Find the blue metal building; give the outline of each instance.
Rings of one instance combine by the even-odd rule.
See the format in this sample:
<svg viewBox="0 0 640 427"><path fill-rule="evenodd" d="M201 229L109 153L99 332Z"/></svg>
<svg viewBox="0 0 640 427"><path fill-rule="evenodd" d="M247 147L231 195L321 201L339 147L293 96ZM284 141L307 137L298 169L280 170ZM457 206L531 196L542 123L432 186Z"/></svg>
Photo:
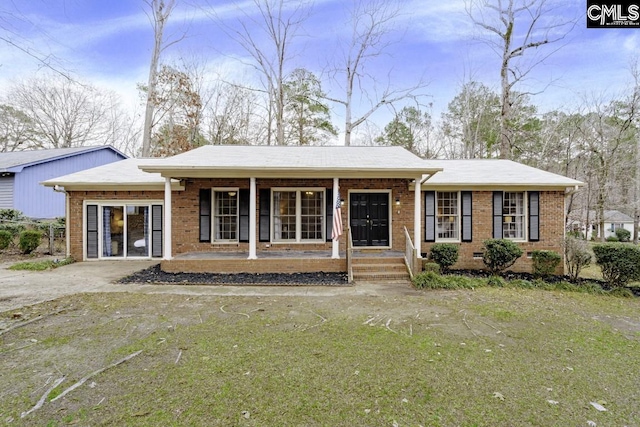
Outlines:
<svg viewBox="0 0 640 427"><path fill-rule="evenodd" d="M0 209L17 209L28 217L41 219L65 216L65 195L40 185L42 181L128 158L123 153L110 146L83 147L10 152L6 153L0 153Z"/></svg>

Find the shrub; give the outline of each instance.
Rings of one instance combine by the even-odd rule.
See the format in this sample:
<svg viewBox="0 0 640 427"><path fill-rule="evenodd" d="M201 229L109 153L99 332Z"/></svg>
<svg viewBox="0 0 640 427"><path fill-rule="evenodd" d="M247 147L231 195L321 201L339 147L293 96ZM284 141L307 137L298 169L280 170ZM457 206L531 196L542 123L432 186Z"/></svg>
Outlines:
<svg viewBox="0 0 640 427"><path fill-rule="evenodd" d="M532 253L532 271L535 277L545 277L553 274L563 258L559 254L553 251L543 250L534 250Z"/></svg>
<svg viewBox="0 0 640 427"><path fill-rule="evenodd" d="M414 285L418 288L423 289L441 289L445 287L445 281L443 277L437 273L432 271L425 271L414 276L412 281Z"/></svg>
<svg viewBox="0 0 640 427"><path fill-rule="evenodd" d="M619 238L616 236L610 236L606 238L606 241L609 242L619 242Z"/></svg>
<svg viewBox="0 0 640 427"><path fill-rule="evenodd" d="M6 231L10 233L12 237L18 236L19 234L25 230L25 226L23 224L11 223L0 223L0 230L2 230Z"/></svg>
<svg viewBox="0 0 640 427"><path fill-rule="evenodd" d="M444 276L432 271L426 271L414 276L413 281L414 286L421 289L473 289L478 286L478 281L464 276L452 275L448 276Z"/></svg>
<svg viewBox="0 0 640 427"><path fill-rule="evenodd" d="M458 261L459 249L458 245L449 243L435 243L431 248L430 255L429 257L439 265L442 272L445 272Z"/></svg>
<svg viewBox="0 0 640 427"><path fill-rule="evenodd" d="M505 280L499 276L493 275L491 276L490 276L487 282L487 285L493 287L503 287L507 284Z"/></svg>
<svg viewBox="0 0 640 427"><path fill-rule="evenodd" d="M628 230L623 228L619 228L615 230L615 234L619 241L622 242L629 242L631 237L631 232Z"/></svg>
<svg viewBox="0 0 640 427"><path fill-rule="evenodd" d="M593 249L597 264L601 267L603 278L611 288L626 286L630 281L640 279L640 248L636 246L620 243L606 243L602 244L594 245Z"/></svg>
<svg viewBox="0 0 640 427"><path fill-rule="evenodd" d="M569 236L565 238L564 247L565 258L570 278L573 282L577 280L582 268L589 265L592 257L588 250L588 244L586 241L574 238L574 237Z"/></svg>
<svg viewBox="0 0 640 427"><path fill-rule="evenodd" d="M21 211L14 209L0 209L0 221L4 220L5 221L21 221L26 219L26 218L22 213Z"/></svg>
<svg viewBox="0 0 640 427"><path fill-rule="evenodd" d="M8 248L13 239L13 238L12 234L8 231L4 230L0 230L0 250L3 250Z"/></svg>
<svg viewBox="0 0 640 427"><path fill-rule="evenodd" d="M613 296L625 298L633 298L634 296L633 292L628 288L624 287L617 287L608 292L610 293L609 294Z"/></svg>
<svg viewBox="0 0 640 427"><path fill-rule="evenodd" d="M514 241L503 239L488 239L483 242L484 247L483 254L483 262L492 274L496 275L500 272L513 265L518 258L522 256L523 252Z"/></svg>
<svg viewBox="0 0 640 427"><path fill-rule="evenodd" d="M430 262L426 262L425 264L424 262L423 269L425 271L429 271L437 273L440 272L440 265L436 263Z"/></svg>
<svg viewBox="0 0 640 427"><path fill-rule="evenodd" d="M35 250L40 244L42 237L42 233L38 231L34 230L23 231L20 235L19 246L21 250L24 254L29 254Z"/></svg>

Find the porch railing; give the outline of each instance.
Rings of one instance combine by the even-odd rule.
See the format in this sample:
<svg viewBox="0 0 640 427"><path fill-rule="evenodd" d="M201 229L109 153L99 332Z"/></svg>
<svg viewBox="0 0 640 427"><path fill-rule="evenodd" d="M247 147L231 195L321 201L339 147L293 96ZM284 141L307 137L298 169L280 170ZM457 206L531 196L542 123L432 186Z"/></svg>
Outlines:
<svg viewBox="0 0 640 427"><path fill-rule="evenodd" d="M353 255L353 244L351 230L350 228L347 228L347 242L346 253L347 267L348 279L348 283L352 283L353 281L352 261Z"/></svg>
<svg viewBox="0 0 640 427"><path fill-rule="evenodd" d="M413 276L419 272L418 255L418 251L414 246L411 239L410 235L406 227L403 227L405 236L405 251L404 258L406 266L411 278L413 279Z"/></svg>

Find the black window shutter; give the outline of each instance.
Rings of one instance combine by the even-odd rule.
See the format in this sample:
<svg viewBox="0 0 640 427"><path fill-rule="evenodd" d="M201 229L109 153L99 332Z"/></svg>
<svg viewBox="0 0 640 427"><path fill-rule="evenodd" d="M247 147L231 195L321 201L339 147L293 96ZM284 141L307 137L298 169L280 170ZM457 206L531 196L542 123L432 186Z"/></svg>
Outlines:
<svg viewBox="0 0 640 427"><path fill-rule="evenodd" d="M199 240L201 242L211 242L211 189L200 189L199 196L199 229L200 227Z"/></svg>
<svg viewBox="0 0 640 427"><path fill-rule="evenodd" d="M86 205L86 213L87 235L86 246L87 258L98 258L98 205Z"/></svg>
<svg viewBox="0 0 640 427"><path fill-rule="evenodd" d="M151 222L152 228L151 233L152 231L152 257L162 257L163 253L163 205L152 205L151 210L151 214L152 218Z"/></svg>
<svg viewBox="0 0 640 427"><path fill-rule="evenodd" d="M532 192L528 192L529 220L529 241L539 241L540 239L539 230L540 232L539 221L539 192L535 191L530 191Z"/></svg>
<svg viewBox="0 0 640 427"><path fill-rule="evenodd" d="M239 242L249 242L249 223L250 201L250 189L239 189Z"/></svg>
<svg viewBox="0 0 640 427"><path fill-rule="evenodd" d="M461 240L464 242L472 242L472 191L461 191L461 204L462 226Z"/></svg>
<svg viewBox="0 0 640 427"><path fill-rule="evenodd" d="M493 191L493 239L503 239L503 191Z"/></svg>
<svg viewBox="0 0 640 427"><path fill-rule="evenodd" d="M270 199L271 193L270 189L260 189L259 192L259 242L270 242Z"/></svg>
<svg viewBox="0 0 640 427"><path fill-rule="evenodd" d="M425 191L425 242L434 242L436 239L436 208L435 191Z"/></svg>
<svg viewBox="0 0 640 427"><path fill-rule="evenodd" d="M333 218L333 214L336 201L333 197L333 189L326 189L325 195L326 199L326 229L325 236L327 242L332 241L331 235L332 237Z"/></svg>

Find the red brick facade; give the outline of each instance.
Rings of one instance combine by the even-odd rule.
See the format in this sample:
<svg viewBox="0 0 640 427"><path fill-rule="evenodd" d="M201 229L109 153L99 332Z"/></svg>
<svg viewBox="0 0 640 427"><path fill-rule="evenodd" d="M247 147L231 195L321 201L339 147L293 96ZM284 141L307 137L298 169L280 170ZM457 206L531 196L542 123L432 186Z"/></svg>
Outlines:
<svg viewBox="0 0 640 427"><path fill-rule="evenodd" d="M68 191L69 203L69 217L67 218L68 230L68 237L70 241L70 256L77 260L83 260L83 246L85 243L85 237L83 234L83 201L108 201L112 200L131 201L164 201L164 191Z"/></svg>
<svg viewBox="0 0 640 427"><path fill-rule="evenodd" d="M185 191L173 191L172 196L172 255L177 255L192 252L243 251L248 252L248 243L214 244L199 242L199 189L216 188L228 188L249 189L249 179L192 179L184 180ZM345 234L348 227L349 202L349 192L370 191L390 192L389 199L391 210L391 249L404 252L405 244L404 226L413 239L414 207L414 192L407 179L340 179L340 195L345 201L342 211ZM560 191L540 192L540 241L518 243L525 254L512 268L516 271L531 271L531 261L526 254L537 249L553 250L561 254L564 234L564 193ZM68 220L71 257L79 260L83 259L83 201L106 201L110 200L131 201L151 200L160 202L164 200L164 191L71 191L69 195L69 216ZM482 260L473 254L482 252L482 240L492 238L492 191L473 191L473 242L460 243L459 261L453 268L474 269L483 269ZM258 199L261 189L280 187L289 188L307 188L316 187L332 189L333 179L256 179ZM333 244L329 241L318 243L257 243L258 259L262 251L299 250L318 250L330 252ZM421 253L427 253L433 243L424 242L424 197L421 196ZM316 267L325 271L332 271L329 264L344 269L343 261L319 260ZM282 271L307 269L311 267L296 266L283 260L278 270ZM340 252L346 250L346 234L340 240ZM244 260L248 269L252 265L260 271L261 262L251 264ZM256 218L259 218L260 199L256 202ZM171 269L176 272L180 263L173 263ZM564 267L559 267L558 272L562 273ZM322 267L322 262L330 263Z"/></svg>
<svg viewBox="0 0 640 427"><path fill-rule="evenodd" d="M565 225L564 220L564 191L542 191L540 195L540 240L535 242L517 242L524 254L510 269L514 271L531 272L531 259L526 255L535 250L552 250L563 256L563 245ZM492 191L474 191L472 195L473 205L473 229L472 242L466 242L460 243L459 260L452 268L457 269L484 269L481 257L473 256L482 252L482 241L493 238L492 217L493 212ZM421 247L422 253L427 253L433 244L422 241ZM557 270L558 274L564 274L564 266L562 262ZM424 239L424 223L422 229L422 235ZM422 200L422 207L424 212L424 200Z"/></svg>

